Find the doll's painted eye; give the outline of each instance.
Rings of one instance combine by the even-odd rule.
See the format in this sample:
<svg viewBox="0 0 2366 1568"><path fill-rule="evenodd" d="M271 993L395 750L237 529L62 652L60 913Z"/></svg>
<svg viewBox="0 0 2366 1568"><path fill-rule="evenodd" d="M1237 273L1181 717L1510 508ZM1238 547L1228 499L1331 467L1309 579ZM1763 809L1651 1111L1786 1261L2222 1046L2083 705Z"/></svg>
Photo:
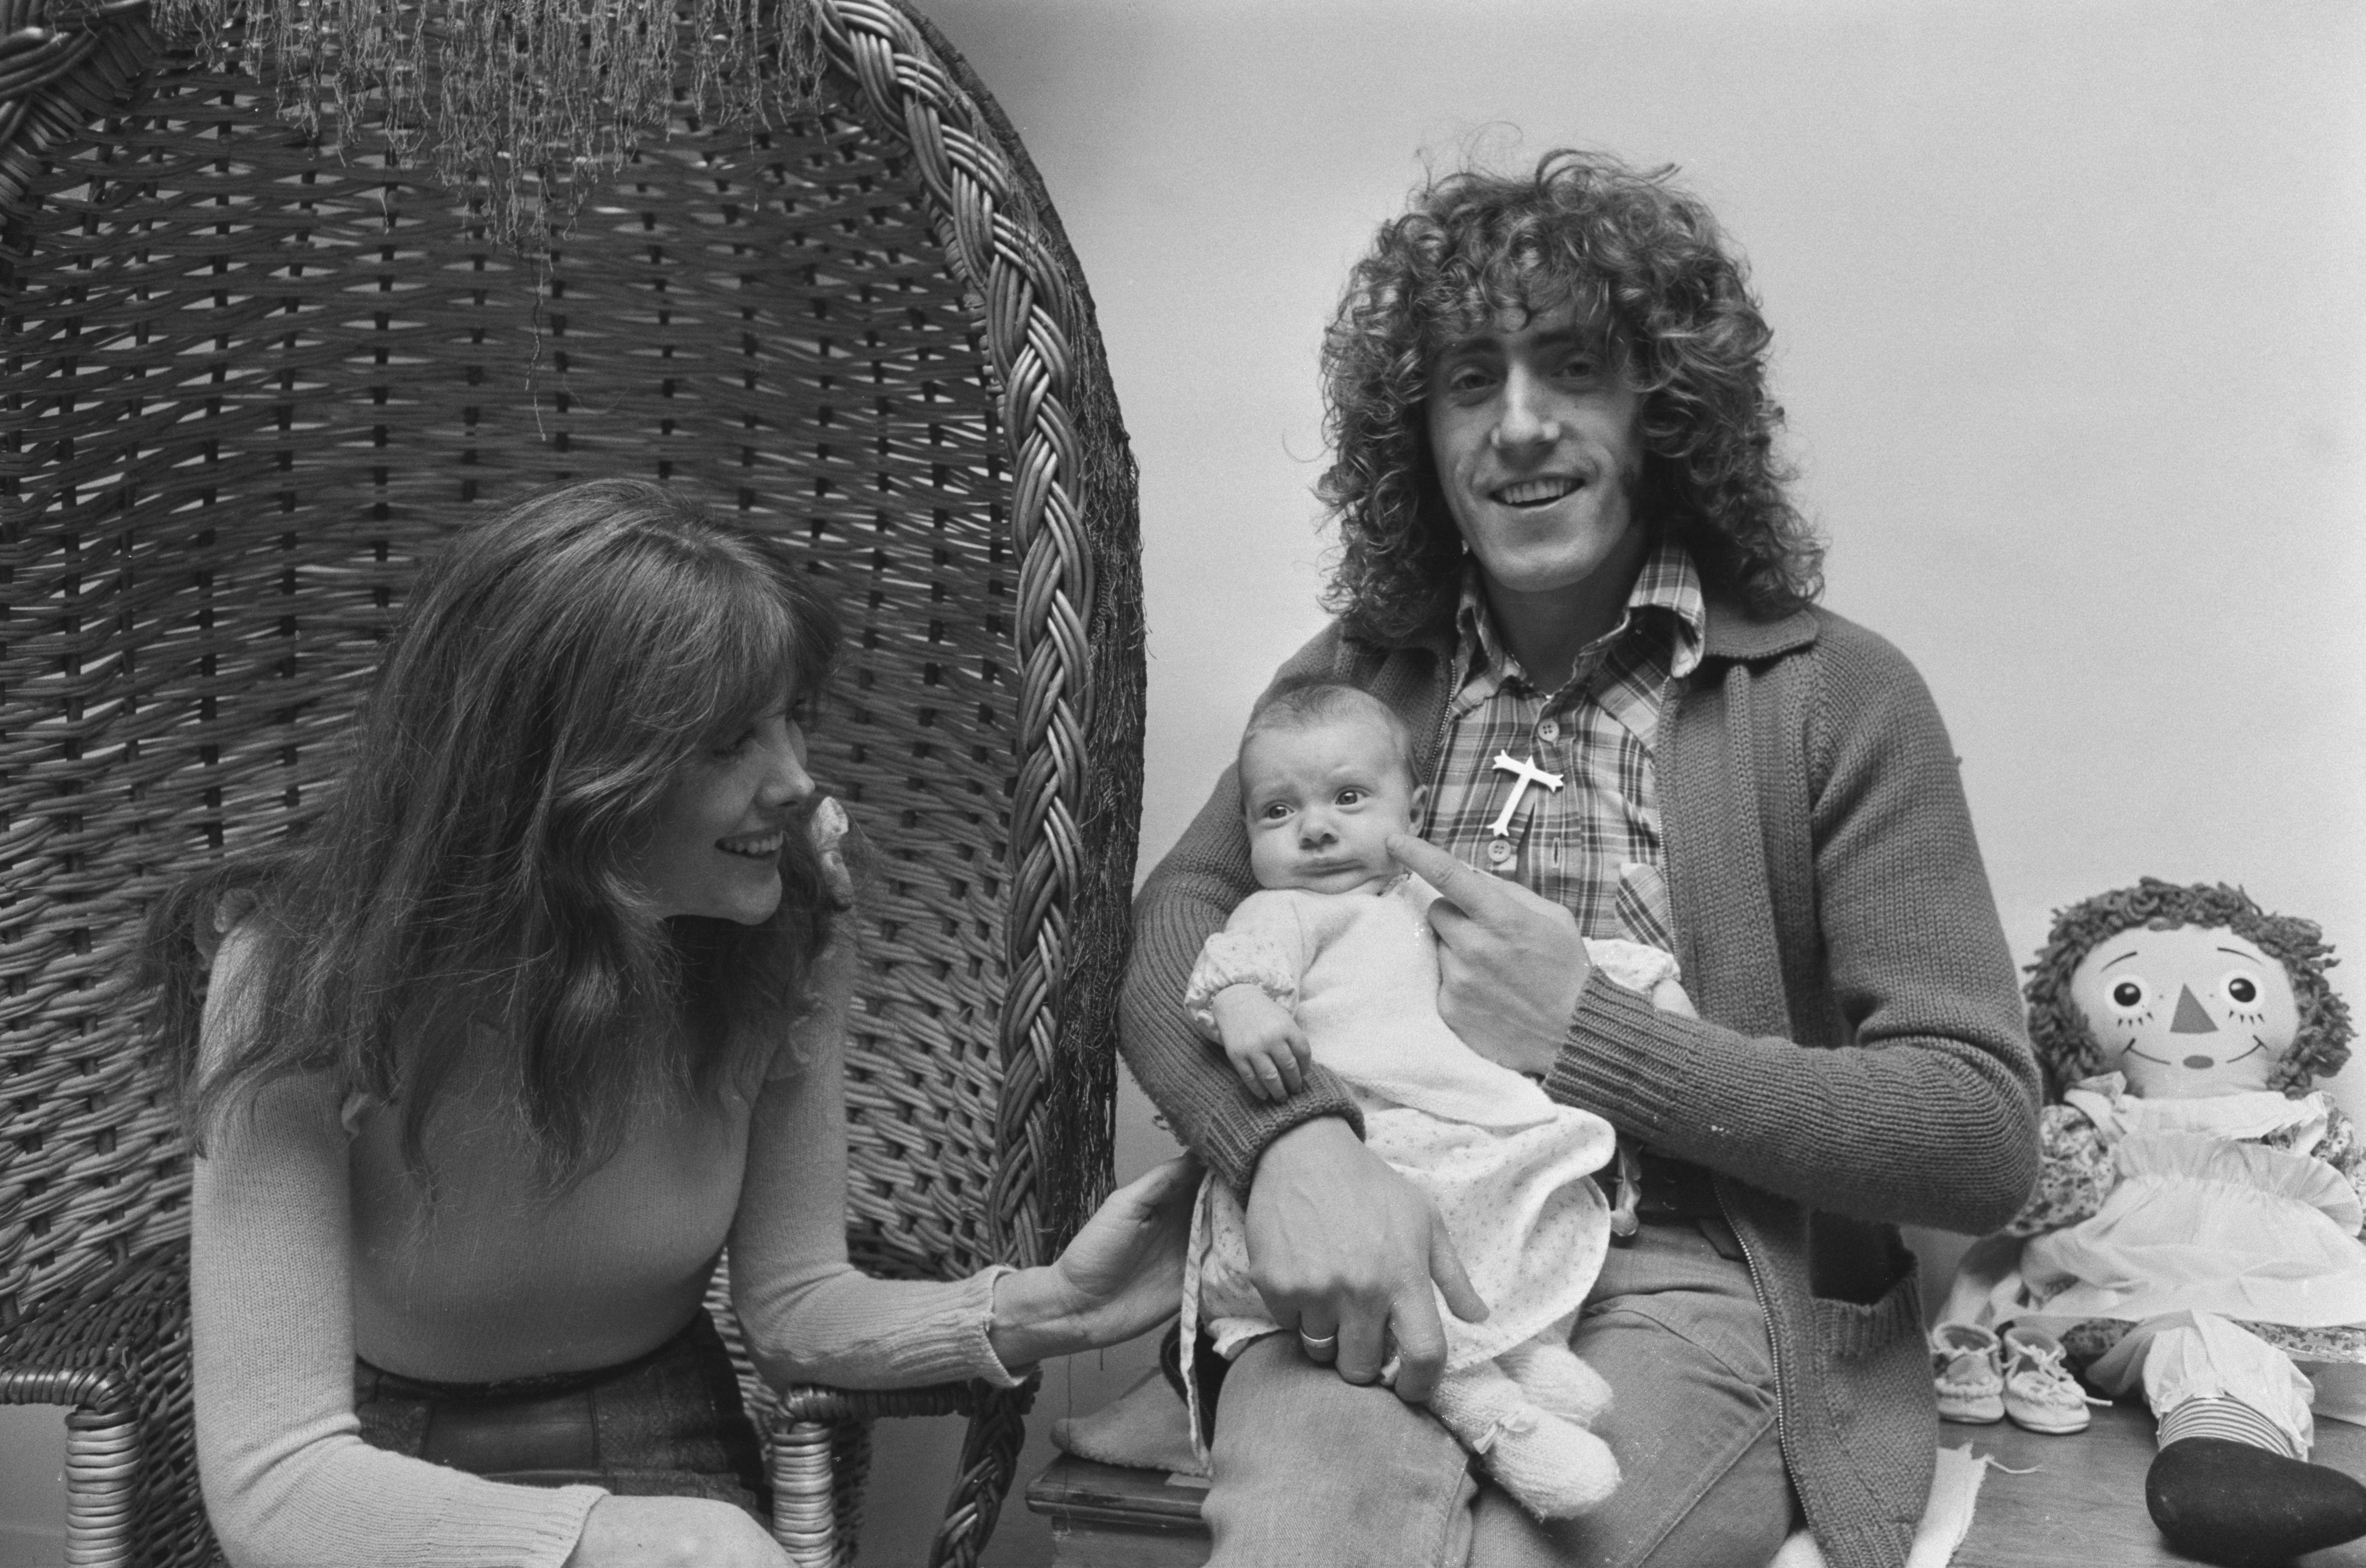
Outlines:
<svg viewBox="0 0 2366 1568"><path fill-rule="evenodd" d="M2122 978L2113 984L2110 993L2111 1000L2114 1006L2122 1010L2133 1010L2142 1005L2146 998L2146 987L2141 980L2131 978Z"/></svg>
<svg viewBox="0 0 2366 1568"><path fill-rule="evenodd" d="M2223 993L2236 1005L2248 1006L2254 1004L2260 995L2261 989L2257 978L2245 971L2231 971L2222 981Z"/></svg>

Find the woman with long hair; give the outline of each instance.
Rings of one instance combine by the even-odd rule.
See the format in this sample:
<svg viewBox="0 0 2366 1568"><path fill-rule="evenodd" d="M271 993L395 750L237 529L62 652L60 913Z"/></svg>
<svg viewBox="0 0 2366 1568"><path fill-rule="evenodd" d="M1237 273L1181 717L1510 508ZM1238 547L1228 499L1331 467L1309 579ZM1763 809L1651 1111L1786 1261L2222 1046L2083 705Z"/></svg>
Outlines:
<svg viewBox="0 0 2366 1568"><path fill-rule="evenodd" d="M655 485L610 479L547 493L456 539L426 573L366 700L340 787L303 837L184 884L152 916L147 960L160 1040L184 1075L197 1155L191 1204L194 1368L201 1476L209 1516L232 1563L775 1567L786 1559L758 1522L766 1484L729 1361L701 1302L718 1252L729 1245L734 1298L756 1367L769 1379L885 1388L975 1377L1004 1385L1036 1360L1129 1338L1174 1311L1192 1172L1167 1165L1112 1196L1055 1264L941 1283L874 1282L847 1261L842 1056L859 847L806 772L805 731L833 656L835 620L779 548Z"/></svg>

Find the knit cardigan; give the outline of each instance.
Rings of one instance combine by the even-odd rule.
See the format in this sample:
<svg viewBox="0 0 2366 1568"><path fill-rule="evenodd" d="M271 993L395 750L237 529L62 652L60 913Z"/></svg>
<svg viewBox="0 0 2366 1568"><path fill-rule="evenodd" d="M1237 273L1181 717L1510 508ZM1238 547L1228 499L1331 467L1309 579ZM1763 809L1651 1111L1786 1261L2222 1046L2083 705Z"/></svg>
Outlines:
<svg viewBox="0 0 2366 1568"><path fill-rule="evenodd" d="M1925 686L1904 656L1875 634L1820 608L1759 622L1712 598L1700 667L1672 685L1654 743L1665 862L1684 976L1702 1017L1666 1014L1596 973L1587 978L1546 1087L1665 1153L1707 1166L1746 1255L1774 1349L1782 1449L1810 1527L1832 1568L1894 1568L1904 1562L1933 1471L1935 1424L1913 1257L1898 1239L1898 1222L1983 1234L2011 1219L2034 1183L2039 1081L2015 982L1945 731ZM1244 1192L1268 1143L1313 1115L1358 1116L1346 1088L1316 1066L1305 1092L1277 1106L1251 1099L1189 1027L1180 1001L1200 943L1253 887L1234 773L1228 768L1197 819L1143 888L1122 1003L1121 1045L1130 1067L1181 1140ZM1372 691L1412 726L1423 777L1436 768L1445 727L1451 647L1443 640L1386 649L1346 637L1334 625L1285 665L1276 680L1327 676Z"/></svg>

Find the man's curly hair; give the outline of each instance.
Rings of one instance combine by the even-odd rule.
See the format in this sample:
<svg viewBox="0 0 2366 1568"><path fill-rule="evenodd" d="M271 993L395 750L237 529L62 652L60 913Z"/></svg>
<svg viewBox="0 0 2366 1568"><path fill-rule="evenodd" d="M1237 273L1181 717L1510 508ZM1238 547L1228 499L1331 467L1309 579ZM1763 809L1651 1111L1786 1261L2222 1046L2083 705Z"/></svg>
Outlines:
<svg viewBox="0 0 2366 1568"><path fill-rule="evenodd" d="M1426 371L1448 342L1485 324L1573 304L1606 329L1611 347L1643 399L1640 517L1687 550L1709 591L1738 599L1752 614L1769 618L1806 605L1820 592L1822 547L1784 494L1789 475L1774 452L1784 413L1764 385L1770 332L1710 212L1672 184L1673 167L1639 173L1608 154L1563 150L1546 154L1530 175L1455 173L1416 193L1406 214L1385 224L1353 274L1324 345L1327 430L1335 455L1317 491L1338 521L1343 545L1325 601L1358 636L1397 644L1445 623L1458 596L1461 541L1438 485L1424 419Z"/></svg>
<svg viewBox="0 0 2366 1568"><path fill-rule="evenodd" d="M2104 1053L2072 996L2071 982L2079 965L2099 944L2121 933L2140 928L2224 927L2254 944L2282 965L2293 983L2300 1018L2293 1044L2271 1070L2270 1086L2294 1096L2306 1092L2316 1078L2337 1073L2347 1061L2353 1032L2347 1005L2329 985L2325 974L2337 961L2318 925L2303 918L2268 914L2240 889L2223 884L2181 885L2145 877L2136 887L2104 892L2056 912L2047 943L2031 967L2025 989L2031 1036L2047 1080L2049 1099L2058 1099L2064 1088L2103 1071Z"/></svg>

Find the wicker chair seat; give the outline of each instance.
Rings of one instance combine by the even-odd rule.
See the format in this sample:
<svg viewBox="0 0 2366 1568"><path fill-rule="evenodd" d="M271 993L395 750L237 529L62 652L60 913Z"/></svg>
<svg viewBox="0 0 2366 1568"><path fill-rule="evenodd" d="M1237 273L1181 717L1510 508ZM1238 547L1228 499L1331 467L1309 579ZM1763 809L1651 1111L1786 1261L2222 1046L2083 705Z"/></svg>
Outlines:
<svg viewBox="0 0 2366 1568"><path fill-rule="evenodd" d="M281 111L278 83L220 72L130 4L0 0L0 1400L81 1399L69 1464L109 1479L72 1489L76 1561L185 1562L208 1556L187 1452L185 1287L186 1159L171 1095L143 1056L127 958L156 890L214 857L299 830L332 786L340 736L423 556L448 532L546 484L605 474L655 476L794 540L851 631L813 762L883 854L883 897L867 913L850 1068L850 1250L873 1274L936 1279L1048 1257L1098 1198L1107 1172L1114 985L1123 953L1140 779L1141 633L1132 475L1082 278L1018 140L949 45L886 0L821 3L825 75L812 106L786 123L716 125L683 95L671 137L645 146L539 257L490 239L483 187L445 185L422 153L399 159L366 112L310 135ZM849 1559L864 1419L906 1408L975 1412L940 1560L974 1562L1008 1480L1025 1395L956 1390L876 1397L790 1390L773 1433L783 1540L807 1562ZM128 1410L142 1462L122 1458Z"/></svg>

